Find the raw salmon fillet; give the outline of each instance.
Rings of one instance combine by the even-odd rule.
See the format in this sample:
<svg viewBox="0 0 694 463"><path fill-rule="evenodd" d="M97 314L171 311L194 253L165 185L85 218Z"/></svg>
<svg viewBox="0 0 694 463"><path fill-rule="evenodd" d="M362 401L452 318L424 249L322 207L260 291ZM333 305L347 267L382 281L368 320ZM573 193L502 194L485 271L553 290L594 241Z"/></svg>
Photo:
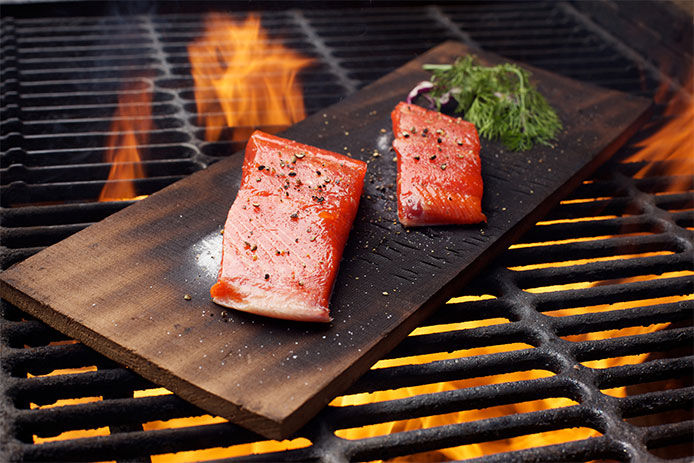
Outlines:
<svg viewBox="0 0 694 463"><path fill-rule="evenodd" d="M480 145L476 127L471 123L414 105L400 102L391 113L394 135L393 147L397 153L397 184L398 218L403 225L412 226L479 223L487 220L481 209L483 186L481 174Z"/></svg>
<svg viewBox="0 0 694 463"><path fill-rule="evenodd" d="M234 309L276 318L301 321L331 322L328 306L342 253L358 208L366 170L366 163L339 154L256 131L247 143L240 188L228 214L224 229L222 263L217 283L211 288L211 295L215 303Z"/></svg>

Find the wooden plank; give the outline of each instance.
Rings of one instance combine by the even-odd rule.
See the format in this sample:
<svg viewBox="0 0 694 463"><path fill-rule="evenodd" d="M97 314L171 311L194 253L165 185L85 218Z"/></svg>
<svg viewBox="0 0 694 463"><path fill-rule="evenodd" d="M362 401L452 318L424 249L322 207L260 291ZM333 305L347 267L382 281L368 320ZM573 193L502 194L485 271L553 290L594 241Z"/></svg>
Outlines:
<svg viewBox="0 0 694 463"><path fill-rule="evenodd" d="M125 209L1 273L0 294L18 307L197 405L270 438L282 438L294 432L408 334L423 319L450 296L614 152L646 118L650 105L647 100L583 84L536 69L532 78L558 111L565 127L555 147L540 147L524 153L507 152L498 144L483 141L482 158L485 189L483 208L489 219L486 225L405 229L397 223L395 197L395 163L389 147L392 140L390 111L416 83L429 76L420 69L423 62L445 63L471 51L460 43L446 42L342 102L291 127L283 136L366 160L369 164L364 195L345 253L331 303L332 325L320 326L265 319L227 310L212 303L208 292L216 277L221 249L221 228L239 185L242 153L236 154ZM476 51L486 62L500 62L502 58Z"/></svg>

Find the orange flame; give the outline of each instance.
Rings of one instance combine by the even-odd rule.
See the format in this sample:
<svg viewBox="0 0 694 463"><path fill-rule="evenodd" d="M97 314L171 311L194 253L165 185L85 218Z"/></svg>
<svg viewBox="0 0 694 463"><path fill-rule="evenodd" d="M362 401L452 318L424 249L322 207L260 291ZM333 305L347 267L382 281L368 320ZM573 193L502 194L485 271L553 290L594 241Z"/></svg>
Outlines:
<svg viewBox="0 0 694 463"><path fill-rule="evenodd" d="M643 161L647 162L664 161L668 163L667 172L674 174L694 174L694 71L692 71L683 88L675 93L670 100L664 112L667 122L655 133L637 145L642 149L630 157L629 161L636 162ZM691 181L687 178L673 179L672 189L679 191L691 186ZM668 85L663 85L656 94L656 102L660 102L669 96ZM637 174L637 178L647 176L654 167L648 164Z"/></svg>
<svg viewBox="0 0 694 463"><path fill-rule="evenodd" d="M146 177L145 176L137 146L146 144L149 132L152 128L151 107L151 93L138 90L132 88L122 92L119 98L119 105L115 113L111 127L108 142L108 148L104 161L111 164L108 179L100 194L99 201L113 201L138 198L133 180Z"/></svg>
<svg viewBox="0 0 694 463"><path fill-rule="evenodd" d="M234 128L233 140L246 140L255 127L285 127L306 117L302 90L297 78L298 73L312 61L272 40L261 27L259 16L251 15L242 23L236 23L229 17L220 13L214 13L207 16L205 35L189 46L189 54L195 86L195 94L199 123L206 126L206 140L218 141L225 126Z"/></svg>

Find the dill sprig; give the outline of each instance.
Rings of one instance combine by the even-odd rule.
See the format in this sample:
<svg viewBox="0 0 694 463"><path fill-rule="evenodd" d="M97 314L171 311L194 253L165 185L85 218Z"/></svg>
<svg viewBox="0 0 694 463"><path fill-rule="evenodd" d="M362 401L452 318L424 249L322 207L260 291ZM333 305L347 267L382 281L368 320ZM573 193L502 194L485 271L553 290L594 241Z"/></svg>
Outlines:
<svg viewBox="0 0 694 463"><path fill-rule="evenodd" d="M475 124L480 135L488 139L499 139L507 148L517 151L527 150L537 143L551 146L551 141L563 127L555 111L532 85L529 80L530 73L514 64L506 63L491 67L478 65L474 56L468 55L455 61L452 65L424 64L423 69L433 71L431 95L440 111L441 103L446 103L451 96L458 104L455 111L464 114L465 119Z"/></svg>

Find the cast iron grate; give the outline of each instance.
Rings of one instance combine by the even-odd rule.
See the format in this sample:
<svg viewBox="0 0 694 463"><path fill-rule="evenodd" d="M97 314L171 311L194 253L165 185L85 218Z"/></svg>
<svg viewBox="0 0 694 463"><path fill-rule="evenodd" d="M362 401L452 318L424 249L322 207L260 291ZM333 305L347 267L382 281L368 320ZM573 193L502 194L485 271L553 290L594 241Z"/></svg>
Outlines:
<svg viewBox="0 0 694 463"><path fill-rule="evenodd" d="M269 461L284 460L361 461L408 455L444 460L485 454L483 461L533 460L562 461L605 459L628 461L692 456L692 346L694 189L691 176L670 174L665 162L643 176L640 163L618 159L567 198L455 301L447 304L306 427L289 446L303 447L276 453L277 444L261 450L257 435L209 416L171 394L161 395L154 385L2 302L2 435L9 459L31 461L80 460L149 460L152 455L202 450L177 456L189 460L232 457ZM128 205L131 201L94 203L109 171L102 158L110 121L125 80L153 93L155 126L144 152L149 176L137 189L148 194L239 149L238 144L205 142L197 123L186 46L201 29L201 15L151 15L122 18L3 18L1 134L2 260L5 267ZM586 27L569 5L551 3L475 5L263 12L263 24L294 48L316 59L317 64L307 71L305 93L308 113L334 102L447 38L454 38L576 78L638 94L651 95L657 84L643 66ZM494 454L491 444L529 434L535 443L510 453ZM417 422L420 417L457 415L447 425ZM556 445L538 444L541 435L562 432ZM619 154L624 160L637 149L635 140ZM132 71L148 69L147 77L133 77ZM88 430L83 438L61 432ZM490 413L473 417L467 414L479 408ZM654 131L665 119L654 118Z"/></svg>

